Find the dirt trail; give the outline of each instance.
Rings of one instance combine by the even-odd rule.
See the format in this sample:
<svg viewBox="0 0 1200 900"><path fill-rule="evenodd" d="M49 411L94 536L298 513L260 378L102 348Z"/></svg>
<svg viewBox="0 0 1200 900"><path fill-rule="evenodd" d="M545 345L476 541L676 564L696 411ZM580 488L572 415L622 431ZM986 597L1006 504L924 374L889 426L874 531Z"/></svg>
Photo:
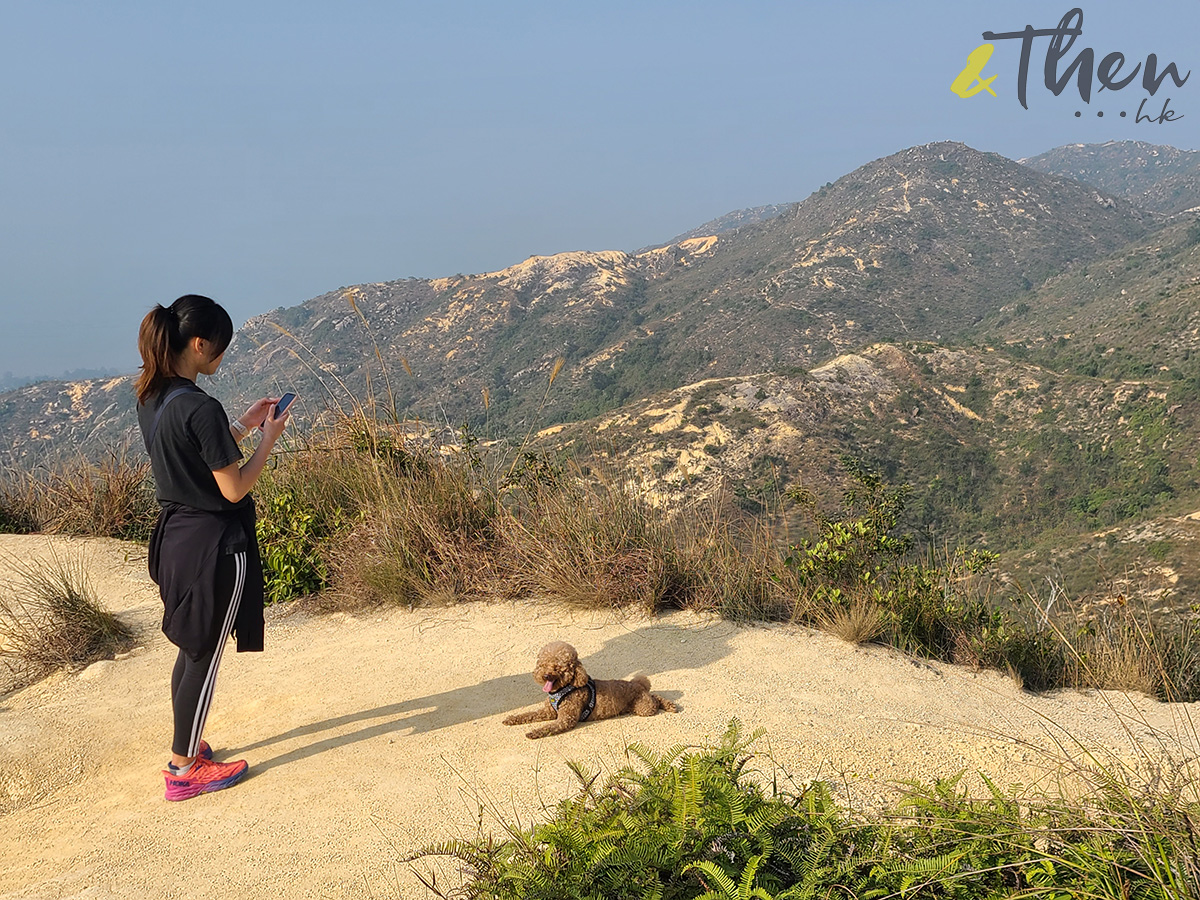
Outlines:
<svg viewBox="0 0 1200 900"><path fill-rule="evenodd" d="M573 782L565 760L617 766L626 743L636 739L658 748L716 738L733 716L768 733L761 746L797 779L829 778L866 802L886 793L886 782L982 770L1003 783L1054 783L1055 738L1134 759L1133 737L1157 756L1160 734L1181 734L1194 753L1196 705L1176 708L1116 694L1066 692L1031 698L1003 676L910 660L881 647L855 648L823 634L790 627L739 627L686 614L635 622L529 604L464 605L447 609L325 616L269 615L266 654L227 654L206 735L220 759L247 758L252 776L233 789L172 805L161 798L170 724L168 679L175 652L158 630L161 603L145 572L145 549L116 541L0 536L0 582L6 555L27 559L49 552L84 554L101 600L137 628L140 646L132 653L0 698L0 898L213 897L424 897L425 892L398 856L432 841L475 834L483 801L526 823L569 793ZM538 648L554 638L573 642L593 675L616 678L645 671L657 691L680 704L680 714L589 723L567 735L534 742L500 722L508 712L542 699L529 673ZM483 828L497 827L485 812Z"/></svg>

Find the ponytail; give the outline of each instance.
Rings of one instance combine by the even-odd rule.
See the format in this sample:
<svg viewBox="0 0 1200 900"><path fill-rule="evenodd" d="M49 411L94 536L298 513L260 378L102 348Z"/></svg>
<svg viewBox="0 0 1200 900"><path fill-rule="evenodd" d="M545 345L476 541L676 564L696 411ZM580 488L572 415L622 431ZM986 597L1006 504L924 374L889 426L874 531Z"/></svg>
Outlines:
<svg viewBox="0 0 1200 900"><path fill-rule="evenodd" d="M169 379L177 374L176 361L190 340L198 336L212 345L210 359L214 359L226 350L232 338L233 326L228 313L216 302L206 297L190 294L179 298L168 308L157 303L144 318L139 329L138 348L143 361L142 370L135 385L138 402L143 405L153 395L161 391Z"/></svg>

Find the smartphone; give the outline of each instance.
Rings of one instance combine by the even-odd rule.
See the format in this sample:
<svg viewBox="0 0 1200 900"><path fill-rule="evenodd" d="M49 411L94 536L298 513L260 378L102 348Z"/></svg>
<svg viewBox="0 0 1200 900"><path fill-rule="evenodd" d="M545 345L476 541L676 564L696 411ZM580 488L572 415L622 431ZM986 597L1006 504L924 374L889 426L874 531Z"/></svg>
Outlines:
<svg viewBox="0 0 1200 900"><path fill-rule="evenodd" d="M287 392L280 399L276 405L275 410L274 417L277 418L284 413L295 399L296 397L295 393Z"/></svg>

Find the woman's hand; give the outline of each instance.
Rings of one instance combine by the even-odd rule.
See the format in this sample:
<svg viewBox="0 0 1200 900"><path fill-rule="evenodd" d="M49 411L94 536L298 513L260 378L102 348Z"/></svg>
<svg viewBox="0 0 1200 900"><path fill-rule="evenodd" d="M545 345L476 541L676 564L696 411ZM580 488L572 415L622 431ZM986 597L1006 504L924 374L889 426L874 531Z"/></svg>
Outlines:
<svg viewBox="0 0 1200 900"><path fill-rule="evenodd" d="M250 430L261 427L275 404L279 401L280 397L265 397L255 402L239 420Z"/></svg>
<svg viewBox="0 0 1200 900"><path fill-rule="evenodd" d="M263 440L269 444L273 444L283 431L290 414L290 409L286 410L276 418L274 402L267 409L266 418L262 423L260 427L264 435Z"/></svg>
<svg viewBox="0 0 1200 900"><path fill-rule="evenodd" d="M290 412L286 409L279 417L275 416L275 404L278 398L264 398L253 405L245 416L265 415L265 420L253 419L261 422L262 439L249 460L244 463L235 462L219 470L213 470L214 478L222 495L232 503L237 503L250 492L259 477L275 443L285 428Z"/></svg>

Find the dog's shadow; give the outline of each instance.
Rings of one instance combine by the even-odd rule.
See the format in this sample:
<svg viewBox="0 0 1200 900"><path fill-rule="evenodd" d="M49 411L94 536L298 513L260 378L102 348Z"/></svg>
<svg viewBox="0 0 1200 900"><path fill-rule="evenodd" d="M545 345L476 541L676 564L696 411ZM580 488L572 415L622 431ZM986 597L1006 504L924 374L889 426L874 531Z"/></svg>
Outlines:
<svg viewBox="0 0 1200 900"><path fill-rule="evenodd" d="M334 749L397 732L420 734L516 711L533 705L542 699L528 672L489 679L483 682L312 722L244 746L224 750L221 758L236 758L245 753L292 740L335 732L328 736L255 764L253 770L260 773ZM652 676L657 672L700 668L727 656L731 651L729 640L735 627L721 621L697 630L668 624L618 635L581 661L596 677L608 678L640 672ZM661 690L655 685L655 692L676 703L682 694L678 691ZM362 724L354 730L345 732L346 727Z"/></svg>

